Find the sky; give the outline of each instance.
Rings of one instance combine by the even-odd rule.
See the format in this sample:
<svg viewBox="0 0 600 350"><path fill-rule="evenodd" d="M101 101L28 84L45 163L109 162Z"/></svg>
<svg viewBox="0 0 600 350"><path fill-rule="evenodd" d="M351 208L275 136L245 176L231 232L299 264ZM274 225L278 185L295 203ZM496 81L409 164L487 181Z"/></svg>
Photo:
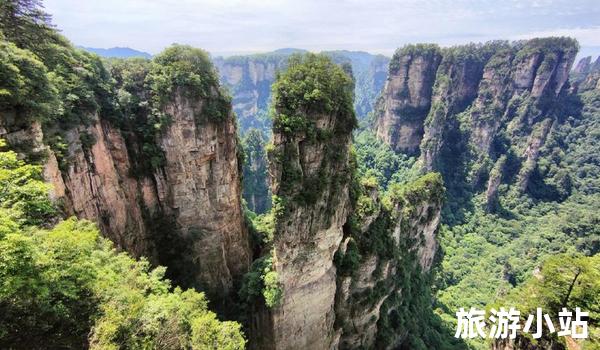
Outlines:
<svg viewBox="0 0 600 350"><path fill-rule="evenodd" d="M569 35L578 39L585 54L600 55L600 0L321 0L47 0L43 3L59 29L76 45L100 48L129 47L155 54L172 43L187 44L204 49L216 55L263 52L292 47L316 51L341 49L366 51L391 55L395 49L407 43L432 42L444 46L497 39L515 40L541 36Z"/></svg>

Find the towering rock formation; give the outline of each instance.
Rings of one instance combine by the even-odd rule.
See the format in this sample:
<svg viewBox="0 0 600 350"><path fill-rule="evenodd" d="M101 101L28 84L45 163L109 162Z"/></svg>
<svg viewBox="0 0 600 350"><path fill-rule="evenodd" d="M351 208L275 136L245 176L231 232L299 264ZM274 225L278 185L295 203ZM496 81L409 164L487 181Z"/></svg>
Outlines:
<svg viewBox="0 0 600 350"><path fill-rule="evenodd" d="M600 71L600 56L596 58L596 60L592 63L592 56L588 56L579 60L578 64L573 68L572 72L573 81L578 82L585 79L588 75L588 74Z"/></svg>
<svg viewBox="0 0 600 350"><path fill-rule="evenodd" d="M587 74L589 71L591 65L591 61L592 57L591 56L587 56L587 57L582 58L573 69L573 73L576 74Z"/></svg>
<svg viewBox="0 0 600 350"><path fill-rule="evenodd" d="M390 73L381 104L383 108L377 119L377 135L396 150L412 154L420 152L420 161L426 171L437 170L456 173L448 169L460 162L459 157L465 152L470 153L465 159L473 159L465 176L475 189L488 182L488 201L493 201L503 174L505 161L501 159L503 155L518 159L520 166L517 183L521 191L527 191L531 174L535 169L540 149L560 112L556 102L566 92L569 73L578 48L574 40L566 38L546 38L513 43L499 42L438 50L431 47L411 47L399 50L390 64ZM419 57L422 63L413 68L414 74L410 76L412 57ZM488 176L495 163L495 176ZM444 164L440 163L444 152Z"/></svg>
<svg viewBox="0 0 600 350"><path fill-rule="evenodd" d="M276 208L276 223L273 246L273 266L278 275L283 295L278 306L269 311L270 328L261 331L272 335L271 341L258 347L266 349L331 349L334 343L334 301L336 289L336 271L332 261L343 236L342 228L348 213L348 190L350 175L349 153L352 129L356 123L352 105L352 81L342 69L323 56L309 55L290 62L289 70L276 82L274 100L276 112L274 120L273 148L270 153L273 195L280 197L281 207ZM318 87L323 95L315 96L315 100L307 99L308 94ZM294 86L304 81L303 91L295 91Z"/></svg>
<svg viewBox="0 0 600 350"><path fill-rule="evenodd" d="M219 72L222 84L228 88L233 98L233 109L238 117L242 135L250 128L257 128L266 131L270 130L269 120L265 117L268 113L268 107L271 97L271 84L276 80L276 72L285 70L289 56L294 53L302 53L306 51L295 49L282 49L271 52L260 54L240 56L222 57L216 57L213 61ZM375 55L365 52L340 50L323 52L338 64L345 63L351 63L356 81L355 97L355 108L358 118L364 118L373 110L373 106L385 83L389 58L381 55Z"/></svg>
<svg viewBox="0 0 600 350"><path fill-rule="evenodd" d="M443 58L437 71L435 83L433 87L433 93L431 105L425 124L424 136L420 146L423 165L428 172L437 168L438 156L448 135L457 131L459 125L456 116L467 108L473 101L477 95L479 85L484 67L493 52L493 43L482 46L472 44L443 50Z"/></svg>
<svg viewBox="0 0 600 350"><path fill-rule="evenodd" d="M423 125L431 104L432 91L438 66L442 58L440 49L435 45L408 45L397 51L390 62L388 79L386 83L382 97L378 103L377 110L378 116L376 128L377 135L395 150L413 154L418 152L423 133Z"/></svg>
<svg viewBox="0 0 600 350"><path fill-rule="evenodd" d="M275 223L272 244L265 247L271 265L260 265L258 272L277 277L276 290L282 294L276 301L264 299L269 308L259 302L251 316L251 344L257 349L323 349L396 348L405 341L409 328L406 323L396 322L397 318L410 319L412 310L426 311L418 308L406 309L414 300L427 295L420 287L408 291L406 283L423 279L433 262L437 249L436 231L439 222L443 191L441 176L429 174L409 185L396 187L386 200L380 200L376 188L361 183L356 174L350 150L351 132L356 123L352 109L352 81L341 68L335 65L324 56L309 55L292 60L287 72L281 75L274 87L275 114L273 143L269 152L272 191L275 197L273 212ZM273 284L266 286L268 278L263 276L264 288L273 288Z"/></svg>
<svg viewBox="0 0 600 350"><path fill-rule="evenodd" d="M0 137L6 138L12 146L33 142L34 148L45 152L45 176L54 188L52 196L61 205L65 214L96 221L103 233L123 249L138 257L145 256L153 263L167 265L169 275L182 285L195 286L207 292L220 308L227 299L235 284L247 270L251 259L248 238L240 202L241 190L235 120L227 100L219 90L216 76L206 54L190 48L174 46L164 55L159 55L152 64L144 62L138 72L133 64L126 69L130 81L124 83L120 75L118 85L121 107L126 110L125 101L131 101L137 112L118 116L116 112L86 115L86 123L67 126L58 124L18 123L29 116L20 116L17 111L1 111ZM197 73L207 83L201 91L180 82L193 72L182 71L177 84L169 76L163 76L171 93L160 96L144 83L150 74L172 74L169 65L184 66L193 61ZM149 96L162 100L153 112L147 107Z"/></svg>
<svg viewBox="0 0 600 350"><path fill-rule="evenodd" d="M573 70L571 75L575 91L579 90L580 91L592 90L592 89L596 88L598 80L600 76L600 55L593 64L591 61L593 57L589 56L581 59Z"/></svg>

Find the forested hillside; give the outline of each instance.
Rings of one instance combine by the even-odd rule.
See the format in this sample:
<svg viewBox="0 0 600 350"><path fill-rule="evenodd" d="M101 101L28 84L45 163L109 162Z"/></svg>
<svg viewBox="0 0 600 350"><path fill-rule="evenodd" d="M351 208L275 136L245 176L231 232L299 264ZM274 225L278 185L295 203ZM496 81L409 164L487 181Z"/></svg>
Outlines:
<svg viewBox="0 0 600 350"><path fill-rule="evenodd" d="M531 300L503 298L508 295L517 295L534 283L533 272L540 268L545 276L569 273L580 255L593 256L598 253L600 234L598 167L599 120L597 75L590 71L567 78L578 44L566 38L549 38L513 43L501 42L443 49L431 45L408 46L397 51L390 65L390 76L380 103L376 127L380 142L367 130L358 135L357 154L366 160L364 171L373 174L383 181L406 181L425 169L436 169L442 173L448 192L441 233L443 255L436 282L438 311L448 323L456 322L454 314L460 307L485 308L499 299L530 311L534 304L547 307L555 319L559 310L546 293L532 293ZM581 304L591 310L590 325L597 328L597 293L586 294L587 286L577 284L575 290L585 296L567 303L571 307ZM519 342L517 348L566 348L565 339L555 337L545 342ZM547 275L542 263L558 254L566 254L546 265L564 263ZM569 280L555 280L554 293L568 286ZM590 273L597 273L599 266L590 259ZM597 334L583 348L597 346ZM487 348L483 343L473 342L472 347ZM497 349L511 346L507 341Z"/></svg>

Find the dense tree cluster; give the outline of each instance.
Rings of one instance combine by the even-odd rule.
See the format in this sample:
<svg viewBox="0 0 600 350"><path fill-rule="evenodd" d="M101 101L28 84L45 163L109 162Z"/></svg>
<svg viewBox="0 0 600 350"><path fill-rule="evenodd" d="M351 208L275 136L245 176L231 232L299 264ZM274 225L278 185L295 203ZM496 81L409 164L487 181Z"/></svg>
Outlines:
<svg viewBox="0 0 600 350"><path fill-rule="evenodd" d="M356 126L356 121L353 106L353 80L348 74L324 55L307 54L303 55L294 55L290 57L287 70L279 75L273 86L273 107L275 111L273 115L273 130L288 135L304 133L315 138L317 132L311 120L311 115L325 114L335 116L340 132L348 132Z"/></svg>

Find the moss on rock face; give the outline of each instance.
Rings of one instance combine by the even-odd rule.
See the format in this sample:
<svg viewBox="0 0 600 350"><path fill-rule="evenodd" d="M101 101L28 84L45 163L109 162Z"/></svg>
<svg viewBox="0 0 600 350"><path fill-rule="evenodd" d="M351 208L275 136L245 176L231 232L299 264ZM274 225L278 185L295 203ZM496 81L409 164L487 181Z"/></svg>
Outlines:
<svg viewBox="0 0 600 350"><path fill-rule="evenodd" d="M404 56L410 56L413 58L417 56L422 57L426 59L433 59L433 57L441 55L441 51L440 47L436 44L411 44L403 46L401 49L396 50L390 62L389 69L389 74L392 75L398 72L401 67L401 58Z"/></svg>
<svg viewBox="0 0 600 350"><path fill-rule="evenodd" d="M172 123L172 117L166 112L167 106L178 98L185 98L197 105L194 109L195 123L200 126L208 122L221 123L231 116L230 97L220 87L217 74L207 53L203 50L183 45L172 45L150 60L136 58L128 59L115 59L108 62L111 74L115 82L115 92L113 97L118 108L114 115L100 115L125 132L135 135L136 144L131 144L128 150L138 150L130 152L134 163L133 175L140 176L151 174L154 170L163 166L165 161L163 151L157 142L157 137Z"/></svg>

